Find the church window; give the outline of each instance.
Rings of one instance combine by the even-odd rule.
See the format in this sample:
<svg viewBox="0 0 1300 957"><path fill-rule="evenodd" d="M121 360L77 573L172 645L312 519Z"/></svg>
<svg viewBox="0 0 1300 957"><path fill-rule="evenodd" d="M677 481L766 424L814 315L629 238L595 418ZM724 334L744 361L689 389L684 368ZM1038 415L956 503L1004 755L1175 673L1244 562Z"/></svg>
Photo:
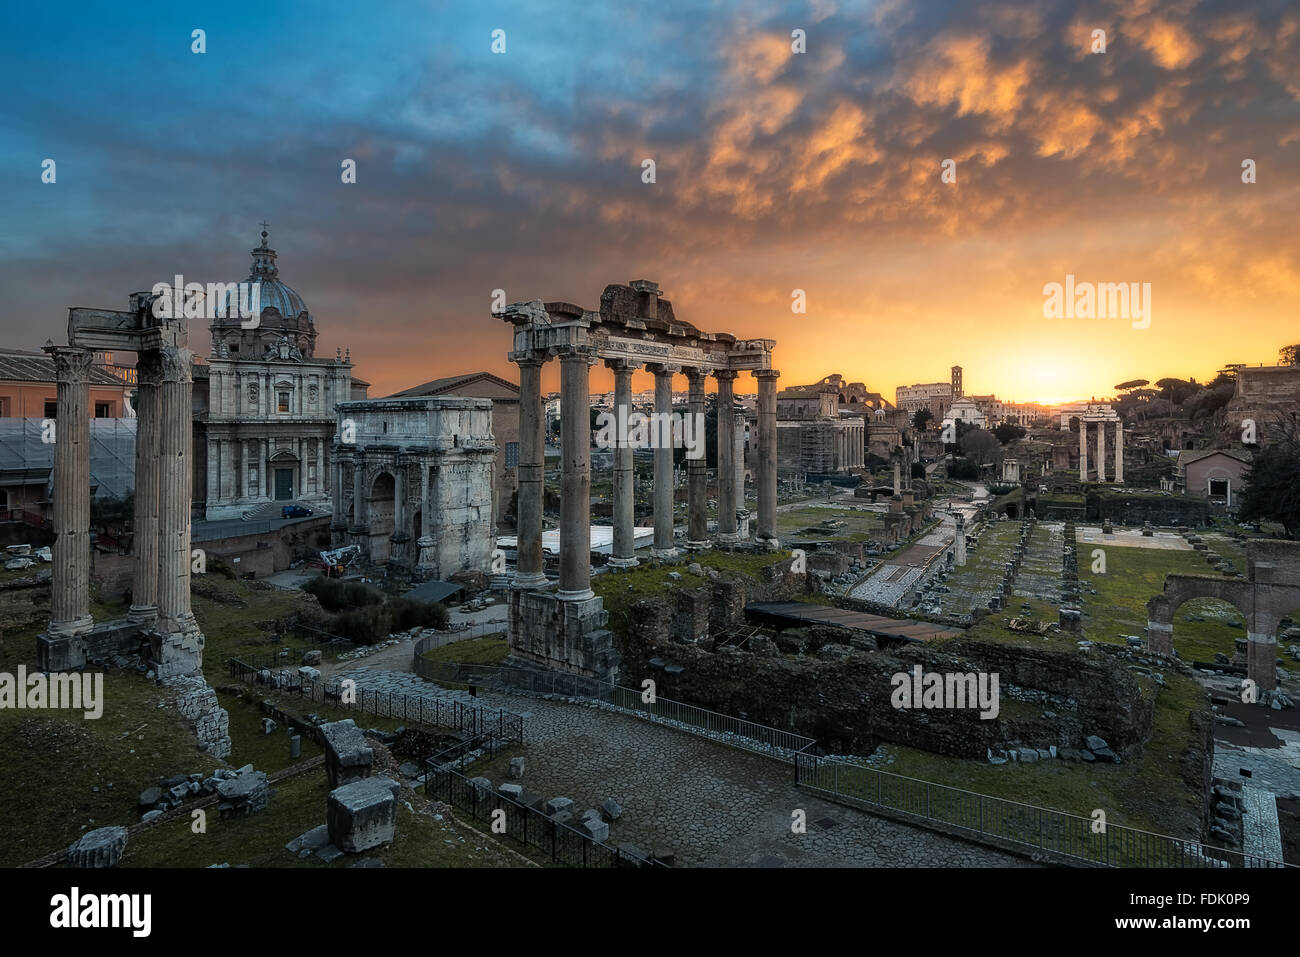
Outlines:
<svg viewBox="0 0 1300 957"><path fill-rule="evenodd" d="M283 413L288 413L290 410L290 393L286 391L278 392L278 412Z"/></svg>

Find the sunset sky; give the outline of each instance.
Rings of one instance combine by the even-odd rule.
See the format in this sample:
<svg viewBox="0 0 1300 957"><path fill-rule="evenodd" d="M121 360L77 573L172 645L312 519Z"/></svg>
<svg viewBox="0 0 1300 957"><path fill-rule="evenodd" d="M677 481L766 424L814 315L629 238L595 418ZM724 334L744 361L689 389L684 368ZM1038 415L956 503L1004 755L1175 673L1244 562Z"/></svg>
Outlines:
<svg viewBox="0 0 1300 957"><path fill-rule="evenodd" d="M0 36L0 345L32 349L65 338L68 306L125 307L127 294L179 274L199 282L244 279L265 218L285 281L308 301L320 334L318 354L348 346L374 397L444 375L486 369L511 378L509 327L489 315L494 288L515 300L568 300L595 309L605 283L655 279L680 317L706 330L775 339L782 386L837 372L893 399L896 385L946 379L952 363L964 366L966 392L1046 402L1105 394L1123 379L1211 375L1226 362L1269 363L1300 331L1300 8L1294 2L927 2L385 3L42 3L9 6ZM1135 330L1128 318L1044 319L1043 286L1070 273L1080 282L1151 283L1151 326ZM807 315L791 314L793 289L807 291ZM343 159L357 160L357 184L340 182ZM43 159L57 161L57 183L41 183ZM190 52L194 28L206 30L207 53ZM1090 53L1093 29L1106 30L1106 53ZM791 53L793 29L806 31L807 53ZM209 339L201 322L190 344L205 356ZM657 183L642 183L643 159L656 161ZM1242 183L1242 160L1255 160L1257 183ZM956 160L956 184L941 182L942 162ZM492 30L505 30L506 53L492 53Z"/></svg>

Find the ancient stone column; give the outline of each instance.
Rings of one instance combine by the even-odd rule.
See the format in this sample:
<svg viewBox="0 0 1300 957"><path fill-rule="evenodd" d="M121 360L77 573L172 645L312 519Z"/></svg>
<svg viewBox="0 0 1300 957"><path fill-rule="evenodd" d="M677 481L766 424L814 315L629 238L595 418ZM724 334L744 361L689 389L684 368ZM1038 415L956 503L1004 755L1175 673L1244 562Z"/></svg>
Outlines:
<svg viewBox="0 0 1300 957"><path fill-rule="evenodd" d="M1117 421L1115 425L1115 448L1114 477L1114 482L1121 485L1124 481L1123 428L1122 421Z"/></svg>
<svg viewBox="0 0 1300 957"><path fill-rule="evenodd" d="M220 497L220 475L219 440L210 437L206 443L207 449L206 468L207 490L206 507L210 509L215 506Z"/></svg>
<svg viewBox="0 0 1300 957"><path fill-rule="evenodd" d="M341 450L336 450L331 460L333 470L332 475L332 510L331 531L336 532L342 531L345 527L344 517L344 467L347 460ZM259 464L259 478L264 474L265 464ZM335 547L340 543L336 536L334 543Z"/></svg>
<svg viewBox="0 0 1300 957"><path fill-rule="evenodd" d="M358 449L353 452L352 458L353 474L353 498L354 502L352 532L359 534L364 530L367 520L365 500L364 475L365 471L364 454Z"/></svg>
<svg viewBox="0 0 1300 957"><path fill-rule="evenodd" d="M429 499L430 479L430 471L428 463L422 456L420 460L421 482L421 526L419 530L420 538L428 538L430 531L430 503Z"/></svg>
<svg viewBox="0 0 1300 957"><path fill-rule="evenodd" d="M391 538L396 541L402 542L407 540L405 506L407 479L407 462L399 461L396 467L394 477L394 529Z"/></svg>
<svg viewBox="0 0 1300 957"><path fill-rule="evenodd" d="M655 377L655 417L651 432L654 444L654 541L653 554L659 558L673 558L678 554L673 542L674 512L673 456L671 423L672 405L672 376L681 370L678 366L660 364L650 367Z"/></svg>
<svg viewBox="0 0 1300 957"><path fill-rule="evenodd" d="M143 625L156 621L157 613L159 528L159 392L162 375L161 359L155 350L138 353L136 403L137 411L135 468L133 548L136 560L129 620Z"/></svg>
<svg viewBox="0 0 1300 957"><path fill-rule="evenodd" d="M159 390L159 513L158 614L153 645L153 659L158 677L162 680L196 672L201 668L203 641L190 607L191 534L190 509L192 478L190 451L192 420L191 394L192 390L191 351L183 347L167 346L161 349L162 380Z"/></svg>
<svg viewBox="0 0 1300 957"><path fill-rule="evenodd" d="M901 479L901 453L894 456L893 467L893 495L900 495L902 490Z"/></svg>
<svg viewBox="0 0 1300 957"><path fill-rule="evenodd" d="M780 373L776 370L767 369L752 372L758 384L759 459L758 464L758 522L756 539L771 548L779 546L775 531L777 491L776 381Z"/></svg>
<svg viewBox="0 0 1300 957"><path fill-rule="evenodd" d="M615 567L632 567L640 563L635 556L634 464L633 451L626 434L620 433L616 438L614 457L614 497L613 510L614 528L613 553L608 564ZM632 414L632 398L631 377L638 364L622 360L606 360L606 366L615 372L615 416L618 423L624 422Z"/></svg>
<svg viewBox="0 0 1300 957"><path fill-rule="evenodd" d="M93 354L78 347L45 347L54 359L57 388L57 415L52 436L55 447L53 484L55 539L52 549L51 613L48 634L59 637L75 636L89 631L94 624L89 612L90 560L90 489L88 391L88 376Z"/></svg>
<svg viewBox="0 0 1300 957"><path fill-rule="evenodd" d="M965 520L964 516L960 513L955 513L955 565L960 566L965 566L967 559Z"/></svg>
<svg viewBox="0 0 1300 957"><path fill-rule="evenodd" d="M1080 418L1079 423L1080 451L1080 482L1087 482L1088 478L1088 472L1087 425L1086 419Z"/></svg>
<svg viewBox="0 0 1300 957"><path fill-rule="evenodd" d="M733 383L737 376L736 371L723 369L713 372L717 382L717 418L718 438L717 442L718 480L718 537L723 540L734 540L737 536L737 506L743 502L743 481L737 482L737 464L734 437L737 431L737 418L734 413ZM743 469L743 456L738 468Z"/></svg>
<svg viewBox="0 0 1300 957"><path fill-rule="evenodd" d="M686 370L689 391L688 420L683 422L683 444L685 445L686 429L690 430L691 440L698 450L698 456L693 458L690 448L686 447L686 463L688 487L688 547L692 549L705 549L709 547L707 524L707 465L704 443L703 426L705 411L705 373L698 369Z"/></svg>
<svg viewBox="0 0 1300 957"><path fill-rule="evenodd" d="M543 358L529 354L512 354L510 358L518 364L520 373L520 419L517 512L517 562L514 585L523 588L535 588L547 585L542 545L544 488L544 411L541 396L540 380Z"/></svg>
<svg viewBox="0 0 1300 957"><path fill-rule="evenodd" d="M594 351L589 348L569 346L560 348L561 380L561 477L560 568L558 598L567 601L582 601L595 597L590 585L590 416L589 369L594 360Z"/></svg>
<svg viewBox="0 0 1300 957"><path fill-rule="evenodd" d="M745 420L743 416L733 416L735 425L734 432L735 451L733 456L734 462L734 496L736 504L736 515L745 514L745 466L744 462L745 448ZM718 471L721 475L721 466Z"/></svg>
<svg viewBox="0 0 1300 957"><path fill-rule="evenodd" d="M1096 452L1097 462L1097 479L1099 483L1106 481L1105 464L1105 434L1106 424L1105 419L1097 422Z"/></svg>

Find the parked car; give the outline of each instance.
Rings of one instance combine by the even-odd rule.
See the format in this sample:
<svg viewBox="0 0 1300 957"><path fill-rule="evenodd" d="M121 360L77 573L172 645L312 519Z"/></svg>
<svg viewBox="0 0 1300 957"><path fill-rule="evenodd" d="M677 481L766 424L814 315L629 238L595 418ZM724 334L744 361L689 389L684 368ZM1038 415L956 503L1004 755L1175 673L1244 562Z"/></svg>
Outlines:
<svg viewBox="0 0 1300 957"><path fill-rule="evenodd" d="M306 506L294 504L282 507L282 518L293 518L311 516L312 510Z"/></svg>

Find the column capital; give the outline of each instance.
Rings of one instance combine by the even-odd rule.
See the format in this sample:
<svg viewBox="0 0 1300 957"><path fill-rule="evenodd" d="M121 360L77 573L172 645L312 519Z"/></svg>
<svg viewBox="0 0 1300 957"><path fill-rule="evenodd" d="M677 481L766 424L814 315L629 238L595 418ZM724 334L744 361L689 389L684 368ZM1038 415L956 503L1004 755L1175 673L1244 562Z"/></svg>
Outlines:
<svg viewBox="0 0 1300 957"><path fill-rule="evenodd" d="M738 377L739 373L737 370L729 369L716 369L711 373L714 377L720 380L733 381Z"/></svg>
<svg viewBox="0 0 1300 957"><path fill-rule="evenodd" d="M55 360L56 380L62 382L79 383L86 382L93 358L93 351L72 346L57 346L50 344L42 348Z"/></svg>
<svg viewBox="0 0 1300 957"><path fill-rule="evenodd" d="M192 360L193 354L188 348L168 346L158 350L160 359L163 381L173 383L192 383Z"/></svg>
<svg viewBox="0 0 1300 957"><path fill-rule="evenodd" d="M595 348L589 345L566 344L551 347L550 352L562 362L570 362L581 361L591 365L595 364L598 360Z"/></svg>
<svg viewBox="0 0 1300 957"><path fill-rule="evenodd" d="M511 351L507 356L509 360L519 365L527 365L539 367L545 363L549 357L546 353L532 350L525 351Z"/></svg>
<svg viewBox="0 0 1300 957"><path fill-rule="evenodd" d="M780 372L774 369L755 369L750 372L755 379L774 379L779 378Z"/></svg>
<svg viewBox="0 0 1300 957"><path fill-rule="evenodd" d="M606 368L618 373L625 373L629 374L640 369L642 365L640 361L624 358L605 358L604 363Z"/></svg>
<svg viewBox="0 0 1300 957"><path fill-rule="evenodd" d="M707 375L707 370L695 367L688 367L682 371L692 385L698 384L702 384Z"/></svg>
<svg viewBox="0 0 1300 957"><path fill-rule="evenodd" d="M156 387L162 384L163 378L163 370L161 358L156 350L149 350L138 353L136 366L137 374L137 383L141 386Z"/></svg>
<svg viewBox="0 0 1300 957"><path fill-rule="evenodd" d="M652 373L656 376L669 376L681 373L683 368L680 364L664 363L650 363L646 365L646 370Z"/></svg>

